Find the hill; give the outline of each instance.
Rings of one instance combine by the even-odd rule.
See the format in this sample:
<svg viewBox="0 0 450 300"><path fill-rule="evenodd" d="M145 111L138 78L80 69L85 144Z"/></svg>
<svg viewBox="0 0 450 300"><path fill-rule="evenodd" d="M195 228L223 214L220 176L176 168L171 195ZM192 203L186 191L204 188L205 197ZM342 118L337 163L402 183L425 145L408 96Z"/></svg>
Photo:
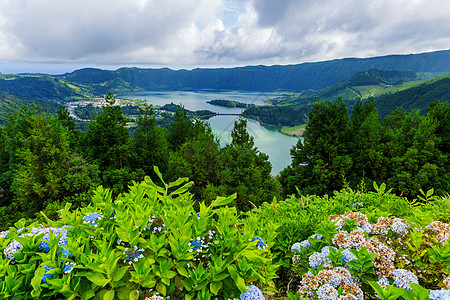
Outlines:
<svg viewBox="0 0 450 300"><path fill-rule="evenodd" d="M450 73L436 78L417 83L417 84L406 89L404 89L394 93L387 93L375 97L375 102L379 112L382 117L390 113L390 111L396 107L401 107L408 111L415 109L420 109L421 114L425 114L429 104L435 100L450 101Z"/></svg>
<svg viewBox="0 0 450 300"><path fill-rule="evenodd" d="M114 71L88 68L77 70L57 77L62 80L73 83L85 85L105 85L118 78L128 83L130 88L147 90L162 89L172 90L185 89L226 89L263 91L286 90L294 91L319 90L337 83L359 72L375 69L392 71L437 72L450 72L450 51L446 50L427 53L406 55L392 55L370 58L348 58L319 62L280 66L252 66L232 68L228 68L181 70L172 70L168 68L157 69L123 68Z"/></svg>
<svg viewBox="0 0 450 300"><path fill-rule="evenodd" d="M319 99L326 101L340 98L345 101L350 111L358 98L366 99L370 97L374 97L377 108L381 117L388 115L394 108L401 107L408 111L415 109L419 109L424 115L429 104L435 100L449 101L450 97L450 73L435 78L424 80L405 82L403 81L417 78L417 74L413 72L383 71L377 70L371 70L364 72L359 72L347 79L339 83L319 91L306 94L302 94L283 98L279 98L272 101L273 105L251 107L244 112L245 116L257 119L264 123L279 126L294 126L308 122L308 112L312 108L312 104Z"/></svg>
<svg viewBox="0 0 450 300"><path fill-rule="evenodd" d="M46 110L53 113L57 111L58 107L58 104L52 101L42 100L32 100L22 99L10 94L6 92L0 91L0 125L1 125L7 122L9 113L13 112L23 106L30 106L34 104L44 108Z"/></svg>

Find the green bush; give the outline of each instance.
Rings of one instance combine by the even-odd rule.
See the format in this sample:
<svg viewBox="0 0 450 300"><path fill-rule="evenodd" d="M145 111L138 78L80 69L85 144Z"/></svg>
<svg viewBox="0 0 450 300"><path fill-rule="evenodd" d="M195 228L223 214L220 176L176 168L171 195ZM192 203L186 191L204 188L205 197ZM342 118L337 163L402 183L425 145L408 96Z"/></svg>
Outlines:
<svg viewBox="0 0 450 300"><path fill-rule="evenodd" d="M58 298L75 299L136 299L157 294L175 299L209 299L214 296L229 298L238 298L241 292L245 293L249 284L260 286L266 293L276 292L273 281L277 266L272 263L270 249L274 242L264 238L271 233L258 230L260 226L248 219L243 222L239 219L235 208L225 206L235 199L235 195L225 198L217 198L208 206L202 203L198 212L193 209L193 196L187 192L192 183L183 178L159 188L147 176L144 182L134 183L129 192L113 199L110 190L98 187L92 198L92 205L71 212L68 204L61 212L61 218L57 221L47 220L48 224L41 226L34 224L25 227L25 220L20 221L0 238L0 249L9 256L0 258L0 298L12 297L50 299Z"/></svg>

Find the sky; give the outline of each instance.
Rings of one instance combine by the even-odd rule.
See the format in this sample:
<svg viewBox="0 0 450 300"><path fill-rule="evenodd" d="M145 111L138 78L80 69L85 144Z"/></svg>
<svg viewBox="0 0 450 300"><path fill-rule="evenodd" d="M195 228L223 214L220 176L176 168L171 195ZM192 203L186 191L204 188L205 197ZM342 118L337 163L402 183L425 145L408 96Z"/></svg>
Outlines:
<svg viewBox="0 0 450 300"><path fill-rule="evenodd" d="M420 53L450 48L450 11L447 0L226 0L0 0L0 73L36 72L60 74L84 67L94 67L108 69L133 66L158 68L167 67L174 69L204 67L230 67L250 65L281 65L320 61L348 57L369 57L396 54Z"/></svg>

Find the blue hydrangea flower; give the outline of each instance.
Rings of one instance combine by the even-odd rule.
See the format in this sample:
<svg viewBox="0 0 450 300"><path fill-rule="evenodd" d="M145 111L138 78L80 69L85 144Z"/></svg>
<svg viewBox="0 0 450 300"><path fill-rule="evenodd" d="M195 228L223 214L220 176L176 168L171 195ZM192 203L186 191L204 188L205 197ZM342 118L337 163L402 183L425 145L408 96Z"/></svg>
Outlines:
<svg viewBox="0 0 450 300"><path fill-rule="evenodd" d="M247 290L246 293L241 293L240 298L242 300L249 300L253 299L260 300L265 300L264 296L261 290L257 287L253 285L249 286L247 286Z"/></svg>
<svg viewBox="0 0 450 300"><path fill-rule="evenodd" d="M3 252L6 256L7 258L7 260L11 260L12 265L13 264L15 263L15 259L13 255L13 254L18 253L23 246L18 242L15 240L12 241L12 242L7 245Z"/></svg>
<svg viewBox="0 0 450 300"><path fill-rule="evenodd" d="M54 268L52 268L46 265L44 265L45 272L43 277L42 278L42 282L46 283L47 282L47 278L53 278L53 274L48 274L46 273Z"/></svg>
<svg viewBox="0 0 450 300"><path fill-rule="evenodd" d="M385 277L380 277L378 281L377 282L384 290L389 284L390 286L390 284L387 278Z"/></svg>
<svg viewBox="0 0 450 300"><path fill-rule="evenodd" d="M39 251L43 251L47 253L48 252L50 251L50 248L48 243L44 241L41 241L39 245Z"/></svg>
<svg viewBox="0 0 450 300"><path fill-rule="evenodd" d="M257 237L253 237L255 238L251 239L251 241L255 241L255 240L259 241L257 243L257 247L260 249L264 249L266 245L265 244L262 239L263 238Z"/></svg>
<svg viewBox="0 0 450 300"><path fill-rule="evenodd" d="M346 263L354 259L356 259L356 256L349 251L349 249L345 249L342 253L342 259L341 259L343 263Z"/></svg>
<svg viewBox="0 0 450 300"><path fill-rule="evenodd" d="M429 294L429 298L432 300L446 300L450 299L450 290L431 290Z"/></svg>
<svg viewBox="0 0 450 300"><path fill-rule="evenodd" d="M202 248L202 244L201 241L197 240L193 240L192 242L192 246L194 251L198 250Z"/></svg>
<svg viewBox="0 0 450 300"><path fill-rule="evenodd" d="M83 218L86 223L91 223L91 226L97 226L97 220L100 220L102 217L102 213L95 213L84 216Z"/></svg>
<svg viewBox="0 0 450 300"><path fill-rule="evenodd" d="M145 250L142 248L138 249L138 248L139 247L135 246L131 249L126 248L123 253L126 257L124 261L123 262L131 265L134 262L138 262L139 260L145 256L143 254Z"/></svg>
<svg viewBox="0 0 450 300"><path fill-rule="evenodd" d="M302 248L307 247L309 249L311 246L308 240L305 240L301 242L294 243L292 247L291 246L291 251L297 250L300 253L302 249Z"/></svg>
<svg viewBox="0 0 450 300"><path fill-rule="evenodd" d="M67 274L71 272L73 267L77 264L73 262L70 263L66 263L66 264L63 270L64 273Z"/></svg>
<svg viewBox="0 0 450 300"><path fill-rule="evenodd" d="M400 288L411 290L410 283L414 283L419 284L417 276L411 272L407 270L403 269L395 269L392 274L393 274L392 277L394 281L394 285Z"/></svg>
<svg viewBox="0 0 450 300"><path fill-rule="evenodd" d="M314 269L317 269L318 266L322 265L323 261L323 259L322 254L318 252L314 252L310 257L309 255L309 266Z"/></svg>
<svg viewBox="0 0 450 300"><path fill-rule="evenodd" d="M70 253L70 251L64 248L63 248L58 252L61 253L62 251L62 257L63 259L61 259L61 262L65 262L64 261L64 258L68 257L69 258L74 256Z"/></svg>
<svg viewBox="0 0 450 300"><path fill-rule="evenodd" d="M6 238L9 232L8 230L6 231L4 231L0 232L0 238Z"/></svg>

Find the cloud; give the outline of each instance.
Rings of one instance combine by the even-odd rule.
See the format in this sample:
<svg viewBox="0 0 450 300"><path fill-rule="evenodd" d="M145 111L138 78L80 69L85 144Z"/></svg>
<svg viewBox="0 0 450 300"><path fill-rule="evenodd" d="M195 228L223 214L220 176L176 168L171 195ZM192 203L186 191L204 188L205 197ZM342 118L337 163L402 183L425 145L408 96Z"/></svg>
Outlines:
<svg viewBox="0 0 450 300"><path fill-rule="evenodd" d="M88 0L0 0L0 60L40 61L45 62L73 62L115 64L205 65L285 64L345 57L364 57L397 53L422 52L448 48L450 44L450 11L446 10L448 0L376 0L301 0Z"/></svg>

